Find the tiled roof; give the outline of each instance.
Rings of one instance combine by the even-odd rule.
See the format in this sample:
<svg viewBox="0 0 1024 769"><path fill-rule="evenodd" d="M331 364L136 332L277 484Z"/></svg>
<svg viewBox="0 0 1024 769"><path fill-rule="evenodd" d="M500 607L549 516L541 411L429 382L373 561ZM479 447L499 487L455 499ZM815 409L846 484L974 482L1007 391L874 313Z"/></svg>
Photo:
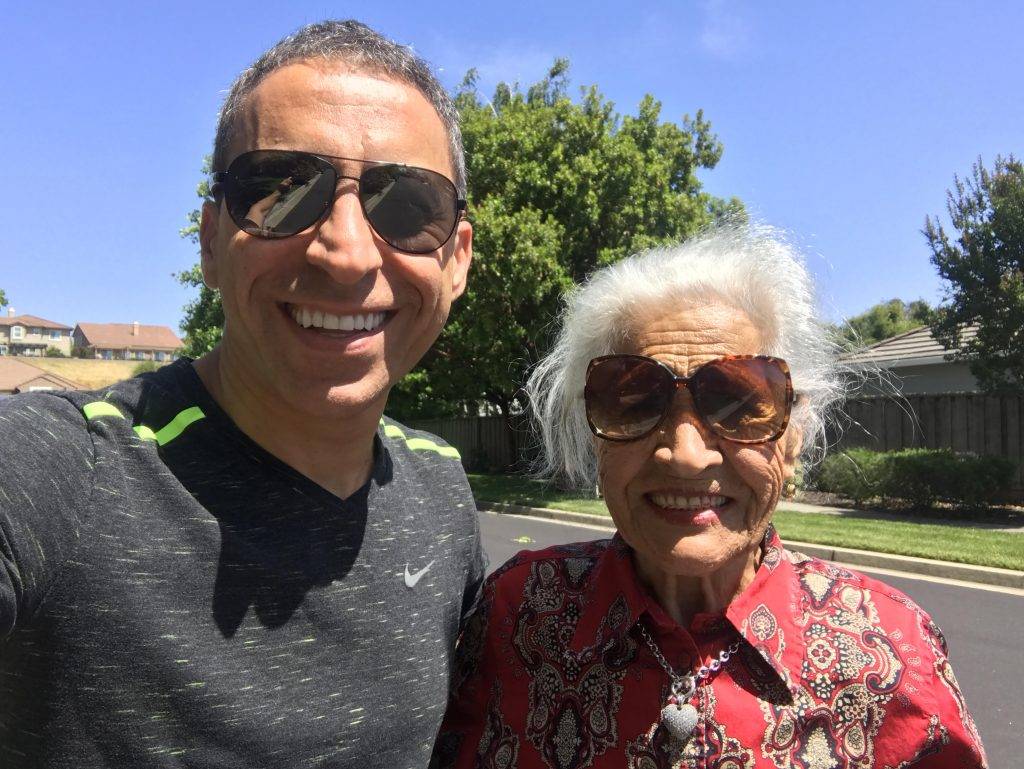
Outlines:
<svg viewBox="0 0 1024 769"><path fill-rule="evenodd" d="M7 326L20 325L28 327L35 327L53 329L66 330L70 331L72 327L32 315L18 315L11 317L4 316L0 318L0 326Z"/></svg>
<svg viewBox="0 0 1024 769"><path fill-rule="evenodd" d="M846 364L881 364L891 368L904 366L937 364L945 362L945 355L955 352L957 348L946 349L932 337L930 326L922 326L878 342L863 349L841 355L839 359ZM972 340L977 334L977 326L972 325L965 328L961 335L961 341Z"/></svg>
<svg viewBox="0 0 1024 769"><path fill-rule="evenodd" d="M77 383L24 362L7 356L0 356L0 392L12 392L18 389L19 387L35 380L46 380L46 384L52 384L56 387L66 389L82 389Z"/></svg>
<svg viewBox="0 0 1024 769"><path fill-rule="evenodd" d="M149 349L177 350L184 345L169 327L138 324L136 334L132 333L136 324L128 323L78 323L77 328L84 337L86 345L102 349Z"/></svg>

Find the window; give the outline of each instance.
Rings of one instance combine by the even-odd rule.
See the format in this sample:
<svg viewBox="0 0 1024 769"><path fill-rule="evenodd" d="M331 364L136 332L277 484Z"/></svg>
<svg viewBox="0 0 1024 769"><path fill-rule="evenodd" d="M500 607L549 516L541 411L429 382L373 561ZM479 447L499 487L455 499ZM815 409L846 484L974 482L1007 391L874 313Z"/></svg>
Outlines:
<svg viewBox="0 0 1024 769"><path fill-rule="evenodd" d="M42 334L42 329L37 327L34 327L30 328L30 334L36 336L41 336Z"/></svg>
<svg viewBox="0 0 1024 769"><path fill-rule="evenodd" d="M103 350L102 353L102 358L105 360L109 360L113 359L112 350L107 349L109 350Z"/></svg>
<svg viewBox="0 0 1024 769"><path fill-rule="evenodd" d="M51 329L49 337L52 340L60 340L62 336L61 331L57 329Z"/></svg>
<svg viewBox="0 0 1024 769"><path fill-rule="evenodd" d="M25 334L25 328L19 325L15 325L11 327L11 339L23 339Z"/></svg>
<svg viewBox="0 0 1024 769"><path fill-rule="evenodd" d="M165 360L165 353L162 351L156 351L155 354L155 360L161 362Z"/></svg>
<svg viewBox="0 0 1024 769"><path fill-rule="evenodd" d="M135 360L143 360L145 359L145 355L143 351L135 351L134 356Z"/></svg>

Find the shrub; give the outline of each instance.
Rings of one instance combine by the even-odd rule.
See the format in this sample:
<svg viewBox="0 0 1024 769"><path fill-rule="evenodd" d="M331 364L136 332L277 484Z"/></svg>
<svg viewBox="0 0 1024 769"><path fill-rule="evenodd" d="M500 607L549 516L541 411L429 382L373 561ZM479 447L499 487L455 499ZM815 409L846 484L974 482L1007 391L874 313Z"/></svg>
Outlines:
<svg viewBox="0 0 1024 769"><path fill-rule="evenodd" d="M149 360L140 363L132 369L132 376L134 377L147 372L156 371L159 367L155 361Z"/></svg>
<svg viewBox="0 0 1024 769"><path fill-rule="evenodd" d="M846 496L858 504L874 498L888 505L908 504L921 507L929 507L940 501L971 507L992 503L1004 496L1009 489L1016 467L1013 461L1004 457L957 454L947 449L906 449L889 452L875 452L865 449L854 449L827 457L818 471L816 481L817 488Z"/></svg>
<svg viewBox="0 0 1024 769"><path fill-rule="evenodd" d="M50 358L62 358L67 357L61 350L56 347L52 346L48 346L45 352L45 357Z"/></svg>
<svg viewBox="0 0 1024 769"><path fill-rule="evenodd" d="M880 467L879 454L865 449L855 448L844 452L827 456L820 466L815 469L812 483L819 490L832 492L848 498L859 504L881 495Z"/></svg>

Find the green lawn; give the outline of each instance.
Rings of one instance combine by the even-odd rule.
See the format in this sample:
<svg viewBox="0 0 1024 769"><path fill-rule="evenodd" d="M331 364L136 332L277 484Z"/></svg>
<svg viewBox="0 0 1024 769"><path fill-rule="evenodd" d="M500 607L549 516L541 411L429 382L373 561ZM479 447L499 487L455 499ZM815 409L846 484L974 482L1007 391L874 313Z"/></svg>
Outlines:
<svg viewBox="0 0 1024 769"><path fill-rule="evenodd" d="M779 509L774 516L775 524L783 539L996 567L1024 570L1024 533L1009 533L966 527L809 513L801 513ZM471 474L469 479L478 500L560 509L608 516L602 500L581 498L578 494L560 492L542 483L521 477Z"/></svg>

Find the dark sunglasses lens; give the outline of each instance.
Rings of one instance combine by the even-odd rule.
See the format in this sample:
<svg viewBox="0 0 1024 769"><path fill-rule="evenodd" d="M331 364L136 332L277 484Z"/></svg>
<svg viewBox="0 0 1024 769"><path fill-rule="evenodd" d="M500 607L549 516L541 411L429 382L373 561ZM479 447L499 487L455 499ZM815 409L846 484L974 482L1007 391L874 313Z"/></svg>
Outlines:
<svg viewBox="0 0 1024 769"><path fill-rule="evenodd" d="M429 170L399 165L384 165L367 168L360 178L360 196L363 208L369 222L382 239L399 250L414 253L427 253L435 250L449 240L457 222L457 193L453 184L445 177Z"/></svg>
<svg viewBox="0 0 1024 769"><path fill-rule="evenodd" d="M330 165L307 153L279 151L257 151L241 155L229 167L226 201L229 213L240 229L257 236L268 238L287 237L301 232L318 222L332 203L336 186L336 174Z"/></svg>
<svg viewBox="0 0 1024 769"><path fill-rule="evenodd" d="M711 362L700 368L689 384L696 408L707 425L718 435L729 440L748 442L764 441L777 434L782 428L788 416L788 381L784 371L777 361L766 359L725 359Z"/></svg>
<svg viewBox="0 0 1024 769"><path fill-rule="evenodd" d="M670 401L673 389L671 378L664 369L652 361L630 356L617 356L598 360L589 368L584 395L587 415L592 428L599 436L617 440L628 440L641 437L651 431L661 420Z"/></svg>

